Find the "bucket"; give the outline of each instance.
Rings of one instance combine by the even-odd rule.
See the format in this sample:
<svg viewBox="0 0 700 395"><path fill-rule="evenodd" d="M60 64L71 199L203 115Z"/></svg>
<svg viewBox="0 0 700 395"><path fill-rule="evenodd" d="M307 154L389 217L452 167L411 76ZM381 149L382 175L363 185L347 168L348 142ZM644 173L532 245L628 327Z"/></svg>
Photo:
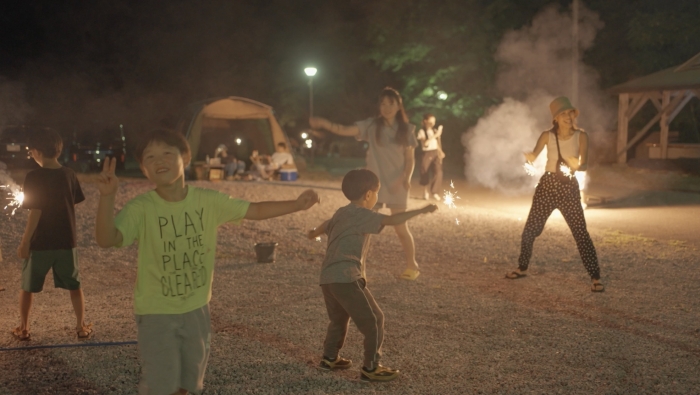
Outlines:
<svg viewBox="0 0 700 395"><path fill-rule="evenodd" d="M271 242L269 243L260 243L256 244L254 248L256 253L258 263L270 263L274 262L275 258L275 247L279 244L275 242Z"/></svg>
<svg viewBox="0 0 700 395"><path fill-rule="evenodd" d="M283 181L296 181L297 179L298 174L296 169L281 169L280 171L279 169L280 176L280 180Z"/></svg>

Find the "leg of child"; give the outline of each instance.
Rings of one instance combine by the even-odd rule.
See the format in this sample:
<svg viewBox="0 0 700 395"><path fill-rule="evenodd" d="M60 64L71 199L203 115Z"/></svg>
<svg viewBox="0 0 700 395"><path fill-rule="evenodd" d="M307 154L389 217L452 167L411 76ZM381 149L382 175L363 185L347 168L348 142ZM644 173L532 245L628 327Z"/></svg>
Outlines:
<svg viewBox="0 0 700 395"><path fill-rule="evenodd" d="M81 288L74 290L69 290L71 300L74 310L76 317L76 329L78 332L82 331L85 325L84 318L84 295Z"/></svg>
<svg viewBox="0 0 700 395"><path fill-rule="evenodd" d="M362 279L355 282L343 284L339 283L329 284L329 289L334 297L350 316L357 327L364 337L364 357L363 366L369 370L373 370L378 365L381 354L381 346L383 342L384 332L384 315L371 294L365 285L365 280Z"/></svg>
<svg viewBox="0 0 700 395"><path fill-rule="evenodd" d="M337 358L346 338L350 316L343 306L336 298L330 288L331 284L325 284L321 286L328 315L330 321L327 330L327 332L323 347L323 356L333 361Z"/></svg>
<svg viewBox="0 0 700 395"><path fill-rule="evenodd" d="M20 330L24 330L29 331L28 319L33 299L33 293L24 290L20 290L19 302L20 308L20 318L21 316Z"/></svg>
<svg viewBox="0 0 700 395"><path fill-rule="evenodd" d="M418 269L418 265L415 259L415 246L413 237L408 228L407 223L403 223L403 224L395 226L394 227L404 251L405 255L406 265L406 269L409 269L417 271ZM400 209L395 208L391 208L391 213L392 215L406 211L405 207Z"/></svg>

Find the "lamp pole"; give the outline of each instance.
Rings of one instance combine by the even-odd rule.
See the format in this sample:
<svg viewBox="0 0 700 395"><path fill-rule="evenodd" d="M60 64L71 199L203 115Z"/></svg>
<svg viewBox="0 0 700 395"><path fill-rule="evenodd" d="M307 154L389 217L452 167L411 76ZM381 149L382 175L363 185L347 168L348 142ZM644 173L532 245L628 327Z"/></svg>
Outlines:
<svg viewBox="0 0 700 395"><path fill-rule="evenodd" d="M313 67L308 67L304 69L305 74L309 77L309 103L310 117L314 116L313 115L313 78L316 74L317 73L317 69Z"/></svg>
<svg viewBox="0 0 700 395"><path fill-rule="evenodd" d="M314 67L306 67L304 70L305 74L309 77L309 112L310 110L309 116L313 118L313 77L317 74L317 69ZM313 141L311 147L309 147L311 153L311 163L313 166L314 160L314 153L315 147L313 147Z"/></svg>

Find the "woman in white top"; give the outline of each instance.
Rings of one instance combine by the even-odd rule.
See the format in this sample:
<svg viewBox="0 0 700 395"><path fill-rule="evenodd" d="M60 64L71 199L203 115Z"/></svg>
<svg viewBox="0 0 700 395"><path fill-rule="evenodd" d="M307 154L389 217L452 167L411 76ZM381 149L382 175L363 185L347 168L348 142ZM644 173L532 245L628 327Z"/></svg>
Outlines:
<svg viewBox="0 0 700 395"><path fill-rule="evenodd" d="M442 160L444 155L439 142L442 132L442 124L435 130L436 120L434 114L426 113L423 117L423 128L418 132L417 139L421 144L422 155L420 171L420 184L424 186L424 199L428 200L431 195L436 200L441 200L440 193L443 173L442 170ZM431 175L431 168L432 170L432 178Z"/></svg>
<svg viewBox="0 0 700 395"><path fill-rule="evenodd" d="M524 277L532 254L532 248L536 237L540 235L548 218L555 209L559 209L572 232L585 268L592 279L591 290L595 292L602 292L604 287L600 280L600 271L595 248L587 230L584 214L580 199L578 180L574 175L575 171L586 171L588 163L588 135L576 127L575 120L579 114L566 97L559 97L550 104L554 127L542 133L537 142L533 152L525 153L525 159L532 163L547 145L547 160L546 171L536 187L531 209L522 235L521 250L518 269L505 275L507 279L516 279ZM565 173L568 167L569 174Z"/></svg>
<svg viewBox="0 0 700 395"><path fill-rule="evenodd" d="M310 118L310 127L316 129L324 129L341 136L351 136L369 144L366 159L366 167L379 177L382 188L380 189L376 209L386 206L394 214L406 211L411 178L415 163L414 152L417 142L414 132L415 126L409 123L399 92L388 87L381 91L379 105L379 115L357 122L353 125L346 126L331 122L327 119L314 117ZM415 246L413 238L406 223L394 227L405 252L406 268L400 278L414 281L420 273L415 258Z"/></svg>

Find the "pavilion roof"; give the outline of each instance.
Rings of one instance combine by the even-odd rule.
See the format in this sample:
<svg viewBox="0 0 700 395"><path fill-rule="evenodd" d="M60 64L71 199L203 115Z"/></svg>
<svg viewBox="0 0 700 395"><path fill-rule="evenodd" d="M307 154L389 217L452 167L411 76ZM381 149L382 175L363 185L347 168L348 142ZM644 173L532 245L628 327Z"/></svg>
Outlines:
<svg viewBox="0 0 700 395"><path fill-rule="evenodd" d="M693 89L700 88L700 52L683 64L657 72L612 87L608 91L613 94L628 93L635 93L651 91L676 90Z"/></svg>

